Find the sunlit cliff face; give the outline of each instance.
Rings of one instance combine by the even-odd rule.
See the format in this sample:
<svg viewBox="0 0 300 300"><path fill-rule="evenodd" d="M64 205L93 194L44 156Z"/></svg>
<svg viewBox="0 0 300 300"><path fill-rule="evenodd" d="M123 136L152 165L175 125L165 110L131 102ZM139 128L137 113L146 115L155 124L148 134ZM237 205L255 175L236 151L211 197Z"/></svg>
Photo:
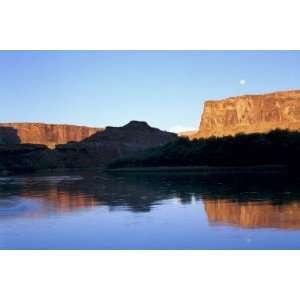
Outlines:
<svg viewBox="0 0 300 300"><path fill-rule="evenodd" d="M243 228L270 228L293 229L300 229L300 202L292 202L284 204L276 204L264 201L234 202L224 199L212 200L206 199L204 202L205 210L210 223L216 225L228 225L237 226Z"/></svg>
<svg viewBox="0 0 300 300"><path fill-rule="evenodd" d="M199 130L194 136L196 138L215 136L224 136L235 135L239 133L254 133L258 132L263 133L276 129L281 129L300 130L300 90L294 91L279 92L261 95L248 95L228 98L224 100L216 101L206 101L204 107Z"/></svg>
<svg viewBox="0 0 300 300"><path fill-rule="evenodd" d="M71 141L80 141L84 139L89 137L97 132L104 130L100 128L93 128L84 126L66 125L58 125L38 123L8 123L6 124L0 124L0 128L6 128L6 130L11 129L10 136L5 138L9 138L9 140L18 140L22 144L26 143L35 144L42 144L46 145L50 148L54 148L58 144L63 144L67 143ZM6 131L6 135L8 134ZM1 133L0 136L1 139Z"/></svg>

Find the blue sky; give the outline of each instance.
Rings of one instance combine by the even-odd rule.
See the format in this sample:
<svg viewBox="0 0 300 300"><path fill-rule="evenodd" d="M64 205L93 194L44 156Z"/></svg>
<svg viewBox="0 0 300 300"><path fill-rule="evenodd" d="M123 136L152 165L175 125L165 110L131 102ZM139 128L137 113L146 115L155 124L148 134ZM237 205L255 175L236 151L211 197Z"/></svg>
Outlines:
<svg viewBox="0 0 300 300"><path fill-rule="evenodd" d="M260 93L292 89L300 89L300 51L0 51L0 122L39 122L73 124L103 127L108 125L121 126L132 120L144 120L153 126L168 130L176 128L182 129L197 128L199 124L204 101L210 99L219 99L235 95Z"/></svg>

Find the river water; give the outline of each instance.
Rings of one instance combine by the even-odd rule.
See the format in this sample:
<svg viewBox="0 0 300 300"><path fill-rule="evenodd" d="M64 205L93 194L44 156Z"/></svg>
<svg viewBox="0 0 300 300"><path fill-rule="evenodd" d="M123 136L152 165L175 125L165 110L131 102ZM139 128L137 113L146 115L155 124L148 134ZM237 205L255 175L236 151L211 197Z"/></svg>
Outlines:
<svg viewBox="0 0 300 300"><path fill-rule="evenodd" d="M26 176L0 177L0 249L300 249L300 181L295 178L290 178L283 174L238 174L206 175L195 173L113 173L74 172L70 174L50 174Z"/></svg>

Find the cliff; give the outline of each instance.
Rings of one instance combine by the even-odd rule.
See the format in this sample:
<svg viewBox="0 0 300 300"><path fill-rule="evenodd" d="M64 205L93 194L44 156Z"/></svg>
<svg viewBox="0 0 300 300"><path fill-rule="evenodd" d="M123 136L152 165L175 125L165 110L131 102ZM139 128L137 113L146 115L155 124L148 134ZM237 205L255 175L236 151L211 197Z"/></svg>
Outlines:
<svg viewBox="0 0 300 300"><path fill-rule="evenodd" d="M80 141L86 138L103 129L99 128L93 128L84 126L66 125L59 125L39 123L2 123L0 126L0 144L17 144L19 143L24 144L28 143L33 144L42 144L46 145L50 148L54 148L58 144L63 144L72 141Z"/></svg>
<svg viewBox="0 0 300 300"><path fill-rule="evenodd" d="M236 97L231 97L224 100L214 101L206 101L204 107L199 130L192 138L206 138L212 136L224 136L235 135L239 133L263 133L268 132L274 129L279 129L300 130L300 89L293 91L278 92L261 95L248 95Z"/></svg>
<svg viewBox="0 0 300 300"><path fill-rule="evenodd" d="M194 136L197 132L197 130L193 130L189 131L185 131L177 133L178 136L181 137L185 137L190 138Z"/></svg>

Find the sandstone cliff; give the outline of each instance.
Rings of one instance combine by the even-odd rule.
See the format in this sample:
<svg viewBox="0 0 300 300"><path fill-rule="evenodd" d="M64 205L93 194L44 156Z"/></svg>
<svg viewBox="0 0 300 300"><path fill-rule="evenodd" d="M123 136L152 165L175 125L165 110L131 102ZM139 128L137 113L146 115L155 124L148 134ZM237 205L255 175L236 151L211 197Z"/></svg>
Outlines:
<svg viewBox="0 0 300 300"><path fill-rule="evenodd" d="M190 138L194 136L197 132L197 130L193 130L189 131L186 131L177 133L178 136L181 137L185 137Z"/></svg>
<svg viewBox="0 0 300 300"><path fill-rule="evenodd" d="M248 95L228 98L224 100L216 101L206 101L204 107L199 130L193 137L196 138L204 138L212 136L224 136L235 135L239 133L246 133L267 132L274 129L279 129L300 130L300 90L291 91L278 92L261 95Z"/></svg>
<svg viewBox="0 0 300 300"><path fill-rule="evenodd" d="M3 124L3 122L0 126L0 144L16 144L20 143L22 144L26 143L35 144L42 144L46 145L50 148L54 148L56 144L63 144L72 141L80 141L103 129L99 128L93 128L84 126L66 125L58 125L38 123L9 123Z"/></svg>

